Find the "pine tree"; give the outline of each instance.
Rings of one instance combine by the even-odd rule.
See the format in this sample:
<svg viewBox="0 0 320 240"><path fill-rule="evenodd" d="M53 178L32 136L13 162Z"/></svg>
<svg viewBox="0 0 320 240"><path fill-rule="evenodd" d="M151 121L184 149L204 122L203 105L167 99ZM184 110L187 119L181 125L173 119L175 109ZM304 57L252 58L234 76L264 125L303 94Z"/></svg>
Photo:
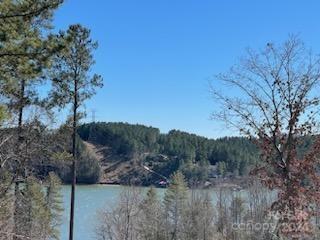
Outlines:
<svg viewBox="0 0 320 240"><path fill-rule="evenodd" d="M6 109L5 105L0 105L0 126L1 126L3 122L6 118L7 113L6 115Z"/></svg>
<svg viewBox="0 0 320 240"><path fill-rule="evenodd" d="M50 219L50 228L48 232L48 237L49 235L51 239L54 239L59 240L60 238L59 226L61 223L61 215L63 211L62 204L61 186L61 182L59 178L53 173L51 172L48 177L47 179L48 185L46 193L46 206L48 213L49 211Z"/></svg>
<svg viewBox="0 0 320 240"><path fill-rule="evenodd" d="M187 206L188 189L184 177L182 173L178 171L172 175L169 186L165 193L164 200L165 211L166 219L166 228L168 232L168 237L173 240L181 239L183 226L182 227L183 222L183 218L184 212Z"/></svg>
<svg viewBox="0 0 320 240"><path fill-rule="evenodd" d="M140 220L139 218L140 224L139 233L141 237L142 240L157 240L162 239L163 235L162 227L162 215L163 217L160 207L160 203L154 187L151 187L148 191L146 197L143 201L140 207Z"/></svg>
<svg viewBox="0 0 320 240"><path fill-rule="evenodd" d="M17 227L23 223L24 219L18 219L22 216L17 212L21 210L19 205L28 201L24 198L19 185L20 181L25 181L27 176L26 171L28 163L26 153L29 150L23 145L24 139L24 133L23 129L24 121L24 112L27 107L32 106L40 106L39 96L34 87L44 82L45 71L50 67L52 54L61 48L57 37L50 33L53 12L62 2L62 0L54 0L50 1L44 0L35 1L25 0L18 1L4 0L0 2L0 92L2 99L0 114L0 122L4 114L4 107L11 113L17 116L17 126L16 143L14 143L14 159L10 159L11 168L13 169L12 180L15 184L14 218L15 234L22 231ZM24 225L28 225L27 221Z"/></svg>
<svg viewBox="0 0 320 240"><path fill-rule="evenodd" d="M92 76L87 75L90 71L91 67L94 63L92 51L97 48L97 43L90 38L90 30L80 25L71 25L66 33L62 31L60 34L67 46L62 52L56 55L53 74L53 87L51 95L54 103L57 103L61 108L71 103L73 112L72 127L72 153L73 157L72 170L72 186L71 199L70 222L70 231L69 240L73 240L74 210L75 195L76 175L76 161L78 157L76 148L77 144L77 140L76 133L79 121L79 109L84 103L88 99L95 94L95 88L102 87L102 77L96 74Z"/></svg>
<svg viewBox="0 0 320 240"><path fill-rule="evenodd" d="M227 169L226 164L224 161L221 161L217 163L217 171L220 176L224 177L226 173Z"/></svg>
<svg viewBox="0 0 320 240"><path fill-rule="evenodd" d="M37 240L44 239L48 239L47 234L49 230L50 220L50 216L47 210L46 205L44 193L42 190L42 187L35 178L31 177L26 179L24 186L20 186L21 189L15 195L16 199L15 210L15 214L19 215L19 217L16 217L14 224L15 224L14 239L20 239L19 235L20 236Z"/></svg>
<svg viewBox="0 0 320 240"><path fill-rule="evenodd" d="M49 1L45 0L34 1L28 0L15 1L9 0L4 0L0 2L0 80L1 91L6 94L19 99L19 95L24 83L22 81L26 82L30 79L34 79L39 77L45 68L49 67L51 57L53 53L60 50L61 46L56 36L50 33L53 12L62 2L62 0L53 0ZM20 100L20 107L22 103L20 98ZM14 92L15 89L19 91Z"/></svg>

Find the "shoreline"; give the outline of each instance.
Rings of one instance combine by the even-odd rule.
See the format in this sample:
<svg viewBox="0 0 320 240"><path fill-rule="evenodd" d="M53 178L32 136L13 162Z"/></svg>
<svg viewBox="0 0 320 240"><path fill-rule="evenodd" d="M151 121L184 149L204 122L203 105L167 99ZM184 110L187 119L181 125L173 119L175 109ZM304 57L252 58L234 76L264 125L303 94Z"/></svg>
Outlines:
<svg viewBox="0 0 320 240"><path fill-rule="evenodd" d="M194 187L197 188L207 189L214 188L232 188L235 190L242 190L247 188L250 183L253 179L249 177L243 177L239 178L229 178L225 179L221 178L211 179L208 181L190 186L188 187L192 188ZM107 181L99 181L101 182L93 183L77 183L78 186L88 186L92 185L109 186L125 186L146 187L150 187L152 186L156 188L167 188L167 186L159 186L155 184L135 185L124 184L119 182L113 181L105 182ZM69 183L62 183L62 185L67 186L71 186L71 184Z"/></svg>

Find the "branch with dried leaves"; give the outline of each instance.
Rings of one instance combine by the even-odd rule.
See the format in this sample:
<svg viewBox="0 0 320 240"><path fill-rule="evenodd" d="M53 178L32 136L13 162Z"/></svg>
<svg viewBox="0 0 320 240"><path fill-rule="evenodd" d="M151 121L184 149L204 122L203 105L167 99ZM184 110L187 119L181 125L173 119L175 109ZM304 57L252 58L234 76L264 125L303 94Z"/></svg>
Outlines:
<svg viewBox="0 0 320 240"><path fill-rule="evenodd" d="M284 214L293 213L289 218L284 218L282 224L289 223L294 224L301 223L307 225L306 229L311 229L310 224L313 213L310 207L314 204L320 203L320 192L315 190L320 184L320 179L317 169L318 163L317 159L320 155L320 142L317 138L318 131L317 126L319 119L317 119L318 107L320 100L315 89L320 84L320 58L310 52L298 38L292 37L279 47L269 43L263 51L257 52L249 50L247 57L241 60L239 64L231 68L228 73L216 76L222 87L227 87L229 95L216 87L212 87L212 93L221 110L214 111L213 118L226 122L254 141L260 148L262 165L251 172L256 175L271 189L276 189L279 193L278 199L273 205L273 210L278 210ZM309 152L301 157L298 156L297 149L304 138L310 136L314 136L313 147L309 147ZM303 231L296 229L289 231L279 228L283 234L296 238L311 233L307 230Z"/></svg>

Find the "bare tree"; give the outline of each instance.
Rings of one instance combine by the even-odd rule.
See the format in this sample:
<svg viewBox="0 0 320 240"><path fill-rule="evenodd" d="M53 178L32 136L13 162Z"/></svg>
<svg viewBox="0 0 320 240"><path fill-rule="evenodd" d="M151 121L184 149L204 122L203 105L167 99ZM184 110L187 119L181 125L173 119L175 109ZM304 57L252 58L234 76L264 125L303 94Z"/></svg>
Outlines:
<svg viewBox="0 0 320 240"><path fill-rule="evenodd" d="M216 206L217 212L217 219L216 223L217 227L217 231L223 236L226 237L231 234L230 233L231 227L231 222L229 216L229 205L231 201L232 194L230 189L222 187L218 189L218 197Z"/></svg>
<svg viewBox="0 0 320 240"><path fill-rule="evenodd" d="M13 206L12 201L13 203L13 198L12 194L8 194L8 186L10 186L10 180L8 176L7 177L5 173L1 172L0 175L1 179L0 180L0 240L11 240L12 236L7 235L11 233L12 233L13 227L13 220L12 216Z"/></svg>
<svg viewBox="0 0 320 240"><path fill-rule="evenodd" d="M316 134L317 117L319 112L319 99L316 93L316 89L320 79L320 59L310 51L306 49L303 43L296 37L292 37L281 46L268 43L264 50L257 52L249 50L246 57L241 60L239 64L232 67L229 72L217 76L218 80L227 86L229 95L218 90L215 84L212 91L215 98L221 106L220 111L214 112L213 117L229 124L256 142L260 148L262 164L253 171L268 188L279 191L278 199L272 204L272 210L277 211L283 216L279 222L280 226L279 233L294 239L299 239L311 233L311 225L310 220L314 212L312 205L320 200L320 181L317 170L318 158L320 151L320 140L316 137L313 145L307 154L299 157L297 153L297 147L305 136ZM294 226L302 224L304 228L285 228L289 225Z"/></svg>
<svg viewBox="0 0 320 240"><path fill-rule="evenodd" d="M100 220L96 230L96 235L98 240L134 240L138 239L138 228L140 208L142 201L142 196L140 191L136 188L131 188L131 187L124 190L121 194L118 201L118 205L110 211L104 211L98 215Z"/></svg>
<svg viewBox="0 0 320 240"><path fill-rule="evenodd" d="M212 203L212 199L210 197L208 192L204 190L191 190L191 194L188 200L188 203L186 209L184 209L183 230L183 235L182 239L189 240L208 240L214 238L216 229L215 230L214 215L214 211Z"/></svg>

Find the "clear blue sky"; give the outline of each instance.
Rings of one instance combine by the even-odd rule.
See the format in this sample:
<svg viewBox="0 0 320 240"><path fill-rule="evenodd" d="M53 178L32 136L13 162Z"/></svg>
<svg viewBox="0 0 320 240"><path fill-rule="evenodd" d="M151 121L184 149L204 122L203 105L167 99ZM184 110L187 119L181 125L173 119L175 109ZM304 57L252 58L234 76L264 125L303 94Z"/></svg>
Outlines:
<svg viewBox="0 0 320 240"><path fill-rule="evenodd" d="M268 42L282 42L291 34L298 34L309 46L319 53L320 35L320 1L276 0L171 0L67 0L55 16L55 24L58 29L66 29L69 24L80 23L92 30L92 38L99 42L99 47L95 54L96 64L93 69L103 76L105 86L86 105L90 117L90 109L96 109L97 121L118 121L151 125L165 132L171 129L178 129L213 138L232 134L230 130L226 129L224 125L210 120L210 115L215 107L208 90L208 81L215 74L226 71L244 53L245 47L261 48Z"/></svg>

